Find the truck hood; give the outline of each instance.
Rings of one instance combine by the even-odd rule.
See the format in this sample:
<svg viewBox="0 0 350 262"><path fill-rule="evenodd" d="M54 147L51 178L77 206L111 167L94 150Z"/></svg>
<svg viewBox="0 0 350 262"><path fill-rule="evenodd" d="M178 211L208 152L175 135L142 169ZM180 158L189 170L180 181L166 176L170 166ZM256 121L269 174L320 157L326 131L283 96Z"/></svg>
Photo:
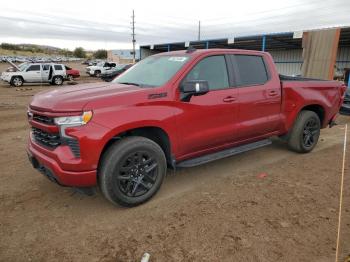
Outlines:
<svg viewBox="0 0 350 262"><path fill-rule="evenodd" d="M72 86L41 92L34 96L30 104L30 108L34 110L49 112L77 112L83 110L85 105L92 100L94 101L108 97L118 96L122 95L141 91L141 88L136 86L112 83L90 83L92 84L87 84Z"/></svg>
<svg viewBox="0 0 350 262"><path fill-rule="evenodd" d="M15 64L11 61L9 60L6 61L10 64L11 64L12 67L19 71L20 71L20 68Z"/></svg>

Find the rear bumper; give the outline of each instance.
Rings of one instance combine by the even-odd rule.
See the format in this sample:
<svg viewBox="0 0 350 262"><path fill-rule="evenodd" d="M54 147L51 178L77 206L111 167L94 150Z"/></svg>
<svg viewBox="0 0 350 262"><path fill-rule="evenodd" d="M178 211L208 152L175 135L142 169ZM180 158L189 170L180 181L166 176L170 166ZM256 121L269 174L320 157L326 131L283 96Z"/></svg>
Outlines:
<svg viewBox="0 0 350 262"><path fill-rule="evenodd" d="M97 181L96 176L96 170L84 171L71 171L63 170L55 160L42 153L36 149L30 140L28 145L27 152L30 161L33 167L50 179L51 181L55 182L60 185L64 186L79 187L88 187L95 186Z"/></svg>

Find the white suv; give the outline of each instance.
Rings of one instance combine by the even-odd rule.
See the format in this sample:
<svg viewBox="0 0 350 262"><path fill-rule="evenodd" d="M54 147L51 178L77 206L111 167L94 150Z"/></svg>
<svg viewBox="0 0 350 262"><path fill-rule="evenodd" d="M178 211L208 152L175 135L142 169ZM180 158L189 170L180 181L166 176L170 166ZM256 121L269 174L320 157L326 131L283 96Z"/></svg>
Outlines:
<svg viewBox="0 0 350 262"><path fill-rule="evenodd" d="M19 87L23 85L23 83L48 83L56 85L62 85L63 82L66 76L66 70L64 64L42 63L24 63L18 66L10 62L13 67L13 69L2 73L0 79L11 84L12 86Z"/></svg>
<svg viewBox="0 0 350 262"><path fill-rule="evenodd" d="M86 73L90 75L91 76L93 76L100 77L102 73L103 74L107 72L115 67L116 67L116 63L110 62L100 62L95 65L90 66L86 67Z"/></svg>

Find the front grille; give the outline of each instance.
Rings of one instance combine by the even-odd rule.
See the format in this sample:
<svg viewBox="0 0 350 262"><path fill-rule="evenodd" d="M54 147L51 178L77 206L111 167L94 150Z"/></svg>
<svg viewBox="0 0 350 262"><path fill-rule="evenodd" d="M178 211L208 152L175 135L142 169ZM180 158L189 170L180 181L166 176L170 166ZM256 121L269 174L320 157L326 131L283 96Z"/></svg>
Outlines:
<svg viewBox="0 0 350 262"><path fill-rule="evenodd" d="M55 124L54 122L54 118L53 118L46 116L35 114L33 116L33 120L39 122L49 125L53 125Z"/></svg>
<svg viewBox="0 0 350 262"><path fill-rule="evenodd" d="M32 132L35 140L40 144L50 148L53 149L60 145L61 143L60 135L57 133L49 133L38 128L32 127Z"/></svg>

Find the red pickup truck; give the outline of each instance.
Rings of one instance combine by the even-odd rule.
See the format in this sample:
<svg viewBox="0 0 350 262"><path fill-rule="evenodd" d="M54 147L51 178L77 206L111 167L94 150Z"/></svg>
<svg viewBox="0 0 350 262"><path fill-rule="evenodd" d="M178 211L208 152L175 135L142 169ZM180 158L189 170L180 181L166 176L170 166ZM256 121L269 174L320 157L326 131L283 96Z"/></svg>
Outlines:
<svg viewBox="0 0 350 262"><path fill-rule="evenodd" d="M29 106L28 113L29 122L32 128L27 151L32 165L53 181L61 185L89 189L98 185L105 197L113 203L128 206L135 206L148 200L158 191L166 174L167 168L190 167L270 144L269 137L278 136L284 139L292 150L302 153L310 152L316 145L322 128L333 125L344 97L345 87L342 83L335 81L327 81L280 76L277 72L271 56L266 52L226 49L197 50L191 49L186 51L177 51L159 54L144 59L109 83L95 83L63 88L41 92L34 97Z"/></svg>

